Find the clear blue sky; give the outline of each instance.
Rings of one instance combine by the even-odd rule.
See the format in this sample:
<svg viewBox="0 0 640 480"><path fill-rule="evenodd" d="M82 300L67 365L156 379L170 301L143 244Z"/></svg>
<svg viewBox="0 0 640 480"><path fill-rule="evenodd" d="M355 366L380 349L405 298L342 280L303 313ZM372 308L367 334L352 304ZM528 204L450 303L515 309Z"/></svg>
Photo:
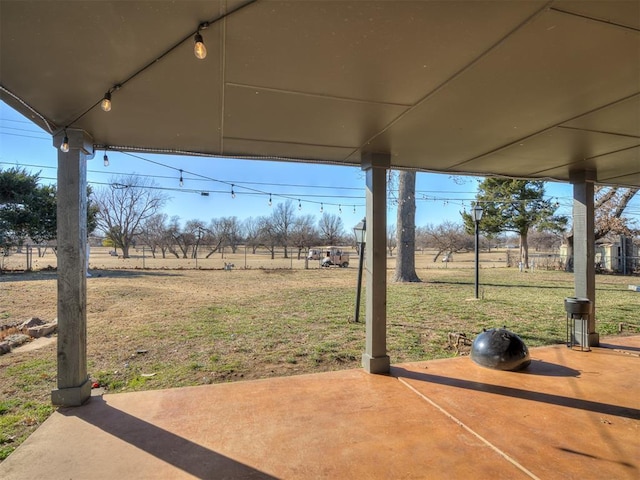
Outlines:
<svg viewBox="0 0 640 480"><path fill-rule="evenodd" d="M190 157L170 155L132 154L107 151L110 166L104 167L103 151L98 151L88 165L88 180L96 189L110 183L118 176L134 174L150 176L169 198L163 211L170 216L178 215L182 222L198 218L208 223L211 219L226 216L236 216L240 219L269 215L273 209L267 204L271 193L273 205L292 199L295 207L301 206L299 213L315 215L318 220L322 211L341 215L345 229L349 230L365 216L364 175L360 168L311 164ZM43 184L56 183L57 153L48 134L0 101L0 169L21 166L32 172L40 172ZM418 173L416 191L417 204L416 221L418 226L439 224L446 220L461 223L460 210L469 209L475 195L477 182L474 177L453 176L438 174ZM549 182L546 187L546 195L561 205L559 213L570 215L572 191L571 185ZM388 223L395 223L395 206L389 203ZM640 202L636 197L633 210L637 219L640 215ZM180 168L183 170L184 186L179 186ZM231 196L232 184L236 197ZM210 192L204 197L200 192Z"/></svg>

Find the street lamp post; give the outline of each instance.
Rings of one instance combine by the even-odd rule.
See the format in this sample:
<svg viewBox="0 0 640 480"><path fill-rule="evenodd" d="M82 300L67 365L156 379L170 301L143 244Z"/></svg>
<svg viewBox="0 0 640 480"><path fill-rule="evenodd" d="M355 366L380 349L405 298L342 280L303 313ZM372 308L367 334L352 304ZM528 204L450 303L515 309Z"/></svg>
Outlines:
<svg viewBox="0 0 640 480"><path fill-rule="evenodd" d="M366 218L359 222L353 229L357 244L359 244L359 262L357 282L356 301L355 307L354 322L359 322L359 312L361 292L361 288L363 267L364 253L366 241Z"/></svg>
<svg viewBox="0 0 640 480"><path fill-rule="evenodd" d="M482 217L483 213L483 208L477 203L472 210L472 214L475 225L475 298L478 299L479 297L479 223Z"/></svg>

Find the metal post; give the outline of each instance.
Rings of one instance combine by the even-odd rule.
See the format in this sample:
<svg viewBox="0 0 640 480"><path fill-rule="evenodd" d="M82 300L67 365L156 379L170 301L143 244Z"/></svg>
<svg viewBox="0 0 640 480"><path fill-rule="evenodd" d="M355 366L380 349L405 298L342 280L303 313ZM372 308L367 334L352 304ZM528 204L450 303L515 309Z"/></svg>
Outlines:
<svg viewBox="0 0 640 480"><path fill-rule="evenodd" d="M363 261L364 257L365 243L360 243L359 260L359 264L357 282L356 300L355 307L354 322L357 323L359 322L359 315L361 292L361 288L363 268Z"/></svg>
<svg viewBox="0 0 640 480"><path fill-rule="evenodd" d="M475 298L478 299L479 297L479 221L475 219Z"/></svg>

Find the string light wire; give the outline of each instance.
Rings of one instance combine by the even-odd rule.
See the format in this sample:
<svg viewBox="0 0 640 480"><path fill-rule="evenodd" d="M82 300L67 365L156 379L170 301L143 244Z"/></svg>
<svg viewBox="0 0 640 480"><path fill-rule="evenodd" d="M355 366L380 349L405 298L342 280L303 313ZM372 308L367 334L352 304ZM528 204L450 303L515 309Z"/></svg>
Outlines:
<svg viewBox="0 0 640 480"><path fill-rule="evenodd" d="M118 89L123 87L132 80L157 63L187 41L191 41L194 37L203 27L203 25L210 26L222 20L256 2L258 0L249 0L248 2L242 3L225 13L217 17L205 22L201 22L195 30L190 32L171 46L157 57L134 72L125 79L114 86L109 92L113 93L114 89ZM76 117L72 120L66 123L65 129L73 125L77 122L98 105L102 103L104 96L83 111Z"/></svg>

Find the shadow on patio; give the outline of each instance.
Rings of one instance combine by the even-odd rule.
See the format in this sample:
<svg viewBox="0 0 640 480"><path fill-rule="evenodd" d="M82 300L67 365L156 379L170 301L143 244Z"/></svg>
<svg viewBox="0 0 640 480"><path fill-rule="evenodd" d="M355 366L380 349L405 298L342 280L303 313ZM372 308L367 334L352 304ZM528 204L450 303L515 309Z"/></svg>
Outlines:
<svg viewBox="0 0 640 480"><path fill-rule="evenodd" d="M561 345L531 349L532 364L526 372L501 372L478 367L467 357L395 365L389 376L371 375L355 370L157 391L115 394L93 397L85 407L58 410L0 466L2 479L71 478L334 478L346 479L395 478L599 478L636 479L640 474L640 390L638 383L640 336L608 338L590 352L572 351Z"/></svg>

